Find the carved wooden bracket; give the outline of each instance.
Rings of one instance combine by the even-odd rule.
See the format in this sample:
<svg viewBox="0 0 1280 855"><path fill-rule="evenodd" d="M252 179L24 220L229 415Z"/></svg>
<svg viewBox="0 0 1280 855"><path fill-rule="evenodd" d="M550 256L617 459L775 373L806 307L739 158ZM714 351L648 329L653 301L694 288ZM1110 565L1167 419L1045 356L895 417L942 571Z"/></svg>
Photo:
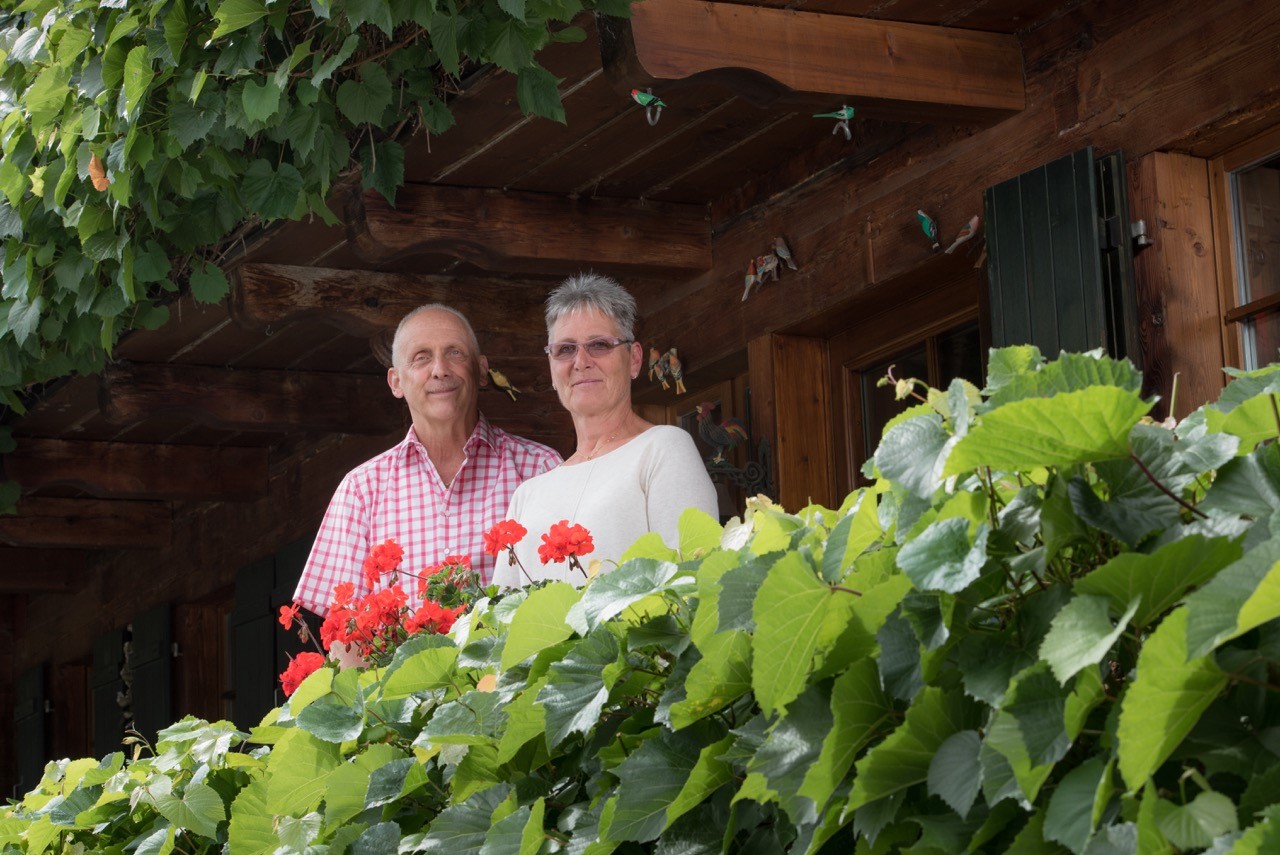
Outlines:
<svg viewBox="0 0 1280 855"><path fill-rule="evenodd" d="M653 88L661 96L662 84L694 77L719 83L744 99L763 106L785 96L833 110L846 103L862 115L907 121L985 122L1008 116L1026 107L1021 49L1016 36L1003 34L784 9L695 0L646 0L633 5L631 20L598 17L605 70L622 90Z"/></svg>
<svg viewBox="0 0 1280 855"><path fill-rule="evenodd" d="M171 530L171 513L168 505L162 502L110 501L94 499L44 498L27 498L19 501L16 516L0 516L0 543L18 547L103 549L162 548L169 545Z"/></svg>
<svg viewBox="0 0 1280 855"><path fill-rule="evenodd" d="M289 433L300 431L358 434L383 434L409 422L405 404L392 396L384 376L275 370L235 369L169 364L119 364L108 367L102 374L101 399L102 412L113 421L127 424L161 412L177 412L216 429Z"/></svg>
<svg viewBox="0 0 1280 855"><path fill-rule="evenodd" d="M710 269L712 263L709 210L704 206L611 199L569 198L551 194L409 184L400 189L394 209L376 190L352 195L346 218L352 243L365 258L379 262L419 253L450 254L486 269L531 273L567 274L590 269L618 274L689 277Z"/></svg>
<svg viewBox="0 0 1280 855"><path fill-rule="evenodd" d="M18 481L27 492L48 485L72 485L99 497L114 498L181 500L248 499L265 493L268 485L268 453L266 448L207 447L113 442L92 442L21 438L16 449L3 457L3 468L9 479Z"/></svg>

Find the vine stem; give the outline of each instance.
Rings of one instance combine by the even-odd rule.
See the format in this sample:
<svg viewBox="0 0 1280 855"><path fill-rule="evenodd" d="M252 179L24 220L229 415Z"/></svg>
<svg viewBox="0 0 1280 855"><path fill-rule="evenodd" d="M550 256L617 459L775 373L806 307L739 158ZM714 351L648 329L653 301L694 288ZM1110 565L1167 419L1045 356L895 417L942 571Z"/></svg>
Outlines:
<svg viewBox="0 0 1280 855"><path fill-rule="evenodd" d="M858 596L863 596L863 593L851 588L836 584L832 584L828 586L831 591L841 591Z"/></svg>
<svg viewBox="0 0 1280 855"><path fill-rule="evenodd" d="M1154 486L1185 509L1204 519L1209 518L1206 514L1169 490L1149 469L1135 453L1131 451L1130 457ZM1275 406L1273 397L1273 407Z"/></svg>

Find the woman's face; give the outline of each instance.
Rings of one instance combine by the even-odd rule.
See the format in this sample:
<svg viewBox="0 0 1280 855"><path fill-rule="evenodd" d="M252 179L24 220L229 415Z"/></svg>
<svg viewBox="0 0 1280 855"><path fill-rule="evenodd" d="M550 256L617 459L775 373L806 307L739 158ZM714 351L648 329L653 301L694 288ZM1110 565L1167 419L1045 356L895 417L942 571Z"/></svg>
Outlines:
<svg viewBox="0 0 1280 855"><path fill-rule="evenodd" d="M563 406L575 417L604 415L623 407L630 409L631 381L639 374L643 351L638 343L620 344L601 357L593 357L580 345L571 359L558 360L549 356L552 380ZM571 343L582 345L594 339L622 339L617 323L609 316L591 307L582 307L562 316L550 330L549 341L553 343Z"/></svg>

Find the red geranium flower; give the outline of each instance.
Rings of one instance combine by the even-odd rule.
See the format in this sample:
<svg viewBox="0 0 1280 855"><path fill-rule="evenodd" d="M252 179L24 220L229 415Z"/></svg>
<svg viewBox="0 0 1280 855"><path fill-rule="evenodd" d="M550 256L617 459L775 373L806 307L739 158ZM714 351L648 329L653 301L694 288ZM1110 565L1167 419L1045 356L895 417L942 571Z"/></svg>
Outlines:
<svg viewBox="0 0 1280 855"><path fill-rule="evenodd" d="M562 562L571 557L580 557L593 551L594 545L589 531L579 523L569 527L567 520L562 520L558 523L553 524L547 534L542 535L542 542L537 551L543 564L554 562Z"/></svg>
<svg viewBox="0 0 1280 855"><path fill-rule="evenodd" d="M289 629L301 610L301 606L296 602L289 605L281 606L279 613L279 622L285 629Z"/></svg>
<svg viewBox="0 0 1280 855"><path fill-rule="evenodd" d="M527 529L514 520L502 520L484 534L484 548L486 553L495 557L505 549L512 547L523 539L527 533Z"/></svg>
<svg viewBox="0 0 1280 855"><path fill-rule="evenodd" d="M422 631L444 634L448 633L459 615L465 610L465 605L452 609L446 608L431 600L426 600L413 615L406 619L404 626L407 633L412 634Z"/></svg>
<svg viewBox="0 0 1280 855"><path fill-rule="evenodd" d="M303 652L294 657L287 668L280 676L282 688L286 696L291 696L304 679L324 665L325 657L319 653Z"/></svg>
<svg viewBox="0 0 1280 855"><path fill-rule="evenodd" d="M368 587L376 587L381 576L396 570L403 559L404 551L394 540L388 540L383 543L373 547L363 564L363 570L365 581Z"/></svg>

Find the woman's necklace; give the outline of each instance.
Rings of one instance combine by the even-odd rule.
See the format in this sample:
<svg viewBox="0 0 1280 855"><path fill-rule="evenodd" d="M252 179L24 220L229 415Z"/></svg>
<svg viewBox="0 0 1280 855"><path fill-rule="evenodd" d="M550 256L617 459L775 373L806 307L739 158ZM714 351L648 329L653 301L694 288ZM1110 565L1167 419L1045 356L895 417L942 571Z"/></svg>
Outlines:
<svg viewBox="0 0 1280 855"><path fill-rule="evenodd" d="M583 462L591 461L605 448L607 448L620 434L626 423L624 418L624 422L606 439L602 442L597 442L591 451L583 456Z"/></svg>

